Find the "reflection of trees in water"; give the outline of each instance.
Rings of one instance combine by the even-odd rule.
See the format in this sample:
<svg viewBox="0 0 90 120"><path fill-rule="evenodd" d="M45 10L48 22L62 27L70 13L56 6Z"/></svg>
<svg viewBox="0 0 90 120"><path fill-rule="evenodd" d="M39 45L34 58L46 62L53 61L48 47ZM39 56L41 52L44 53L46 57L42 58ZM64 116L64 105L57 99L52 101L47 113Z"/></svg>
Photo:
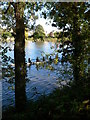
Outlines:
<svg viewBox="0 0 90 120"><path fill-rule="evenodd" d="M74 72L74 76L76 80L81 81L79 79L81 79L81 78L79 78L80 77L80 74L79 73L80 71L79 71L81 69L82 71L81 72L83 72L84 71L84 68L82 68L82 66L79 65L83 65L83 67L86 67L84 66L84 59L87 59L85 58L85 53L83 53L83 50L84 48L80 52L78 52L78 54L73 56L74 57L74 60L72 60L73 68L72 69L71 70L69 69L69 70L67 70L68 69L68 66L67 65L69 65L65 62L65 64L64 64L64 60L62 61L62 65L60 64L59 67L57 68L57 71L59 71L58 76L59 76L60 73L60 77L59 77L59 83L61 84L62 83L62 81L65 81L67 77L69 79L70 78L70 80L72 80L70 75L72 75L72 69L73 69ZM23 69L22 71L24 71L25 68L21 68L21 66L25 67L22 65L21 64L24 64L25 65L24 61L25 62L25 58L24 57L25 56L24 47L21 48L21 46L19 48L17 47L18 50L18 53L17 50L15 51L16 52L16 56L18 57L16 59L17 59L17 63L16 64L18 65L18 68L17 69L20 69L20 70ZM37 69L40 69L42 67L46 68L46 69L51 70L52 72L54 72L54 70L56 70L53 65L54 64L54 61L51 63L51 66L50 63L44 64L43 63L41 65L38 65L36 66L37 67ZM21 73L19 73L21 71L17 72L17 75L19 76L17 79L21 78L20 79L23 79L24 78L24 75L23 75L23 78L20 77L19 75L21 75ZM66 52L65 57L66 57L66 55L68 54L68 50L66 50L66 51L64 50ZM20 81L18 80L19 81L18 84L22 84L22 82L20 83ZM24 86L25 83L24 82L25 82L24 80L21 80L24 81L23 83L24 83L23 86ZM20 42L18 42L20 46ZM65 61L66 61L66 58L65 58ZM18 75L18 73L20 74ZM69 46L68 46L69 49ZM50 57L50 54L49 54ZM67 59L68 62L68 59ZM19 54L21 54L19 55ZM20 59L20 58L22 58ZM82 59L82 58L84 58ZM83 61L81 62L81 61ZM20 92L22 92L20 91ZM80 44L81 45L81 44ZM70 46L71 47L71 46ZM79 47L79 46L78 46ZM65 49L65 48L64 48ZM77 49L77 48L76 48ZM70 51L69 51L70 52ZM84 56L84 57L83 56ZM79 59L78 58L79 58ZM70 59L71 60L71 59ZM77 59L78 59L78 60ZM56 65L57 66L57 65ZM78 66L79 66L79 67ZM81 67L81 68L80 67ZM83 69L83 70L82 70ZM69 77L70 76L70 77ZM77 79L78 78L78 79ZM79 82L78 82L79 83ZM19 85L18 85L19 86ZM24 91L24 90L23 90ZM20 93L21 94L21 93Z"/></svg>

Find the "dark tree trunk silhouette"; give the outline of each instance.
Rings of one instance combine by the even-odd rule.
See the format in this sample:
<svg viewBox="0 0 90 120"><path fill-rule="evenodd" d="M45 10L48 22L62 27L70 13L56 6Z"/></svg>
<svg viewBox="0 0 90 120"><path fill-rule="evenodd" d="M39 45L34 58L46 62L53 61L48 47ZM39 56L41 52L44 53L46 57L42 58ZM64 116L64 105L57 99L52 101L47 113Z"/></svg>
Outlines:
<svg viewBox="0 0 90 120"><path fill-rule="evenodd" d="M15 42L14 51L15 67L15 102L16 110L19 111L23 110L25 106L26 101L25 86L25 77L26 73L25 66L25 36L24 31L25 33L24 22L23 16L24 12L23 5L22 3L16 3L15 6L15 10L16 26L16 35Z"/></svg>
<svg viewBox="0 0 90 120"><path fill-rule="evenodd" d="M74 79L76 83L76 84L80 84L82 81L84 73L82 72L84 72L83 67L84 59L83 55L84 57L84 53L83 49L84 51L83 45L83 43L84 45L83 40L80 33L80 28L78 24L78 13L77 15L78 11L78 10L76 6L74 4L73 6L73 13L74 11L73 23L72 38L74 48L73 55L73 67Z"/></svg>

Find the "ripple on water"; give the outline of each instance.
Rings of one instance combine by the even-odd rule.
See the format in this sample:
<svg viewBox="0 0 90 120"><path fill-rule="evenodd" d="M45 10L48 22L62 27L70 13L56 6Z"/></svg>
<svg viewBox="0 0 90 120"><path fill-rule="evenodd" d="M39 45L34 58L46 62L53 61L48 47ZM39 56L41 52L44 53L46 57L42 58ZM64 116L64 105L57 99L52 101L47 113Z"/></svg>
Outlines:
<svg viewBox="0 0 90 120"><path fill-rule="evenodd" d="M46 95L50 94L53 90L61 86L59 82L57 81L64 79L65 81L69 77L71 77L66 75L67 76L62 75L64 74L63 72L65 68L66 65L64 64L59 63L58 65L52 65L56 68L55 69L54 71L51 71L47 69L43 68L39 68L39 70L37 70L35 65L31 65L33 66L27 68L27 73L26 88L26 92L27 100L36 100L42 95ZM15 104L15 90L11 87L9 86L13 86L15 87L13 83L8 83L8 78L7 80L3 79L2 86L3 91L2 96L2 100L3 108L10 106L14 106ZM30 43L32 42L28 43L28 45L26 45L26 60L28 60L28 57L31 56L31 59L35 58L42 52L40 51L48 52L48 51L52 52L53 51L49 48L50 46L50 44L46 44L48 45L47 47L42 42L41 47L40 44ZM67 67L66 71L69 71L70 65L71 64L67 63ZM11 56L11 57L14 56L13 51L10 55L10 53L7 54ZM41 57L40 55L39 57Z"/></svg>

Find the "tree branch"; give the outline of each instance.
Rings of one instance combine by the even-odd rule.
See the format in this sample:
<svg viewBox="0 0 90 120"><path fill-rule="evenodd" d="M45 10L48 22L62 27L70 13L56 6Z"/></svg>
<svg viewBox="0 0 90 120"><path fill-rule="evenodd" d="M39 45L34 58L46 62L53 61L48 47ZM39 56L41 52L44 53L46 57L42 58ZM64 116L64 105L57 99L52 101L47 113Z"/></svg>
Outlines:
<svg viewBox="0 0 90 120"><path fill-rule="evenodd" d="M8 7L4 13L5 15L7 13L10 7L11 3L10 2Z"/></svg>
<svg viewBox="0 0 90 120"><path fill-rule="evenodd" d="M4 13L5 15L7 13L11 5L14 7L15 10L15 3L14 2L10 2L8 7Z"/></svg>

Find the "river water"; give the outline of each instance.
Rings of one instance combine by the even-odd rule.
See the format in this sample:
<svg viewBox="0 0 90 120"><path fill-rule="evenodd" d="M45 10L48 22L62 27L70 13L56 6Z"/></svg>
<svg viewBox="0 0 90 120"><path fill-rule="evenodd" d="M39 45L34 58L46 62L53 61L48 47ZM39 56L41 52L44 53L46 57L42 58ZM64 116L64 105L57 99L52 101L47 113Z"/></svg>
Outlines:
<svg viewBox="0 0 90 120"><path fill-rule="evenodd" d="M27 100L36 100L40 97L38 96L47 95L48 95L53 92L56 88L60 88L64 85L66 85L72 78L73 80L72 65L68 62L63 64L62 65L60 61L56 66L53 62L51 65L43 67L40 67L37 69L36 65L33 65L29 67L27 67L27 72L26 85L25 90L26 88L26 94ZM25 55L26 61L27 63L29 56L33 62L34 60L35 62L36 57L39 57L39 59L42 59L42 52L44 56L46 54L50 54L54 53L54 52L56 48L56 44L52 42L35 42L27 41L25 44ZM9 106L14 106L15 104L15 81L14 77L8 76L10 77L3 77L2 80L2 101L3 109L7 108ZM9 51L5 54L9 57L14 58L14 51ZM12 49L14 49L14 43L13 42L8 44ZM53 66L54 70L50 70L49 67L50 67ZM62 56L61 54L60 54L59 55L60 60ZM51 49L52 48L54 49Z"/></svg>

